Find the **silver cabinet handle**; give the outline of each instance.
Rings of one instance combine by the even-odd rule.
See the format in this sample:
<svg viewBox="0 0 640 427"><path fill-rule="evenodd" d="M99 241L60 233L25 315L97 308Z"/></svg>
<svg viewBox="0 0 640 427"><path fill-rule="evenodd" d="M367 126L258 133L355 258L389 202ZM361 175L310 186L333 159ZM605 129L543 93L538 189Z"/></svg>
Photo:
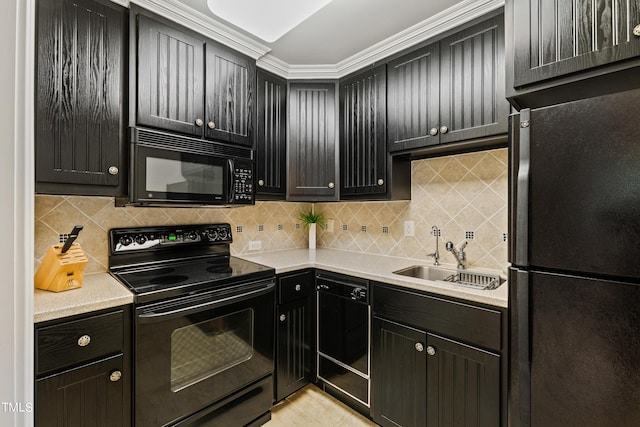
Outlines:
<svg viewBox="0 0 640 427"><path fill-rule="evenodd" d="M636 25L633 30L633 34L638 37L640 37L640 24L638 25Z"/></svg>
<svg viewBox="0 0 640 427"><path fill-rule="evenodd" d="M214 122L213 121L209 121L208 124L207 124L210 129L214 129L216 126Z"/></svg>
<svg viewBox="0 0 640 427"><path fill-rule="evenodd" d="M431 356L434 356L436 353L435 347L429 346L427 348L427 354Z"/></svg>
<svg viewBox="0 0 640 427"><path fill-rule="evenodd" d="M118 167L114 166L110 166L108 169L108 173L111 175L116 175L120 172L119 171Z"/></svg>
<svg viewBox="0 0 640 427"><path fill-rule="evenodd" d="M436 136L438 133L438 129L434 127L430 129L429 134L432 136Z"/></svg>
<svg viewBox="0 0 640 427"><path fill-rule="evenodd" d="M302 290L301 289L301 285L300 284L296 284L295 286L295 290L298 291Z"/></svg>
<svg viewBox="0 0 640 427"><path fill-rule="evenodd" d="M328 184L328 188L333 189L335 186L336 185L332 182L331 182Z"/></svg>
<svg viewBox="0 0 640 427"><path fill-rule="evenodd" d="M284 321L286 320L286 316L285 314L281 314L279 318L281 320L279 321Z"/></svg>
<svg viewBox="0 0 640 427"><path fill-rule="evenodd" d="M118 370L116 370L112 372L109 377L110 381L115 382L119 381L120 380L122 376L122 372Z"/></svg>
<svg viewBox="0 0 640 427"><path fill-rule="evenodd" d="M77 343L80 347L84 347L90 344L91 339L89 335L83 335L78 339Z"/></svg>
<svg viewBox="0 0 640 427"><path fill-rule="evenodd" d="M424 347L422 343L419 342L415 344L415 348L418 352L422 352L424 349Z"/></svg>
<svg viewBox="0 0 640 427"><path fill-rule="evenodd" d="M380 186L384 185L384 180L382 179L378 179L377 184Z"/></svg>
<svg viewBox="0 0 640 427"><path fill-rule="evenodd" d="M448 127L446 126L441 126L440 129L440 133L442 134L446 134L448 131Z"/></svg>
<svg viewBox="0 0 640 427"><path fill-rule="evenodd" d="M264 187L265 181L261 179L261 180L258 181L258 185L262 187L263 185Z"/></svg>
<svg viewBox="0 0 640 427"><path fill-rule="evenodd" d="M203 120L198 118L198 119L195 120L195 122L196 126L200 127L204 124Z"/></svg>

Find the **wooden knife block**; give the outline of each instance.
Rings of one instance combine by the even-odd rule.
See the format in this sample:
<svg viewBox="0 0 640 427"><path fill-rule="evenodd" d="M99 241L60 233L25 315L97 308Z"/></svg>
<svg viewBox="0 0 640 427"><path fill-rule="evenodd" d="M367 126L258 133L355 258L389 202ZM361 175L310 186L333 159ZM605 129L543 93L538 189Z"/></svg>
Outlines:
<svg viewBox="0 0 640 427"><path fill-rule="evenodd" d="M47 252L43 261L35 275L34 280L36 288L49 291L58 292L82 287L82 273L88 261L79 244L73 243L66 253L60 254L63 244L56 245L52 245Z"/></svg>

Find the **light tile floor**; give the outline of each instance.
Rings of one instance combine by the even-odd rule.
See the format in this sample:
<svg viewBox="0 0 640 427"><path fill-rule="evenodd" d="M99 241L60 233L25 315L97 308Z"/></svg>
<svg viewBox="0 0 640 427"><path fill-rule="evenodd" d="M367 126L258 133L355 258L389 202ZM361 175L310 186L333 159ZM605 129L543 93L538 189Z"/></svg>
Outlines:
<svg viewBox="0 0 640 427"><path fill-rule="evenodd" d="M376 426L378 425L366 418L318 388L309 384L272 408L272 419L263 426L267 427L320 426L343 427L353 427Z"/></svg>

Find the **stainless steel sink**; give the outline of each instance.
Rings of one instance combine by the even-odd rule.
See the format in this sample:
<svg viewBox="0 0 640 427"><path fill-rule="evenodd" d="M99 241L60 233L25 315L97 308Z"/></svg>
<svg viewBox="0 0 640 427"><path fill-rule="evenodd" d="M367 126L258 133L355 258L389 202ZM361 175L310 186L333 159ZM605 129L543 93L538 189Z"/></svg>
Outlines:
<svg viewBox="0 0 640 427"><path fill-rule="evenodd" d="M451 270L433 266L415 265L407 268L395 271L393 273L405 276L427 280L438 281L443 281L475 289L486 290L491 290L497 288L506 281L498 274L494 274L464 270Z"/></svg>

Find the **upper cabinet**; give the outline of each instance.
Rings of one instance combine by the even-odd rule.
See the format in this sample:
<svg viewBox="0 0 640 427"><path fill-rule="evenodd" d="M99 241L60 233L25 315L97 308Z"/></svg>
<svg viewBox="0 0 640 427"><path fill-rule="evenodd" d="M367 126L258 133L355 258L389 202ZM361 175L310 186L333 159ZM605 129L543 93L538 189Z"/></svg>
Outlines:
<svg viewBox="0 0 640 427"><path fill-rule="evenodd" d="M136 60L135 90L132 95L137 99L136 105L135 124L252 147L254 138L255 102L255 60L245 56L178 25L165 20L133 6L132 28L137 29L137 43L132 43L137 53Z"/></svg>
<svg viewBox="0 0 640 427"><path fill-rule="evenodd" d="M118 196L126 192L125 111L125 54L127 10L106 0L41 0L37 2L36 23L35 157L36 192L46 193Z"/></svg>
<svg viewBox="0 0 640 427"><path fill-rule="evenodd" d="M390 152L408 151L457 142L475 140L485 144L505 143L494 137L506 135L508 124L509 105L505 98L504 73L504 30L503 15L498 15L439 41L416 50L388 63L388 148Z"/></svg>
<svg viewBox="0 0 640 427"><path fill-rule="evenodd" d="M574 1L532 0L507 0L505 6L507 60L506 67L506 95L516 108L535 108L638 88L640 82L640 0Z"/></svg>
<svg viewBox="0 0 640 427"><path fill-rule="evenodd" d="M580 1L528 0L511 0L513 10L514 86L518 87L577 72L634 57L640 55L640 0Z"/></svg>
<svg viewBox="0 0 640 427"><path fill-rule="evenodd" d="M257 70L257 93L256 160L256 177L257 183L256 196L260 198L279 199L284 199L286 195L286 113L287 81L263 70Z"/></svg>
<svg viewBox="0 0 640 427"><path fill-rule="evenodd" d="M386 150L386 139L386 65L382 64L341 80L339 84L340 144L340 199L410 199L410 165L408 159L392 160Z"/></svg>
<svg viewBox="0 0 640 427"><path fill-rule="evenodd" d="M289 88L289 127L287 195L287 200L298 201L330 201L338 199L337 164L337 137L336 126L337 122L336 87L336 83L302 82L291 82Z"/></svg>

